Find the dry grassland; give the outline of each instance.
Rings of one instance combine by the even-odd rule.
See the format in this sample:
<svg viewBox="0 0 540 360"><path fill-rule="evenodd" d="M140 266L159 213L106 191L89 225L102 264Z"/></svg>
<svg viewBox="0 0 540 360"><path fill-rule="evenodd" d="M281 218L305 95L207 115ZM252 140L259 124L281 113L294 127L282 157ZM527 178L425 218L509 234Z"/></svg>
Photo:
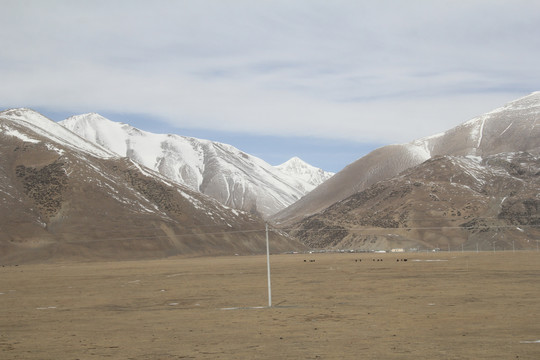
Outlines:
<svg viewBox="0 0 540 360"><path fill-rule="evenodd" d="M540 252L398 254L343 254L271 255L273 308L249 308L267 305L266 257L181 258L149 261L25 265L0 267L0 359L379 359L540 359ZM222 310L230 307L241 307L235 310Z"/></svg>

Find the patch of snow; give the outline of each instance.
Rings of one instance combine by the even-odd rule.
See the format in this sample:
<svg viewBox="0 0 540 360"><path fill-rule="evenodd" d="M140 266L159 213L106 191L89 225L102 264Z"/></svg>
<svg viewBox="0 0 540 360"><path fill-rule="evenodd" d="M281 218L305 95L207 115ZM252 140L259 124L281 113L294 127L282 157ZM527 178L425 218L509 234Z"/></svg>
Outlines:
<svg viewBox="0 0 540 360"><path fill-rule="evenodd" d="M499 135L500 136L504 134L513 124L513 122L509 124Z"/></svg>
<svg viewBox="0 0 540 360"><path fill-rule="evenodd" d="M4 134L6 134L6 135L18 138L23 141L31 143L40 143L40 141L36 139L34 139L14 129L10 128L6 129L4 129Z"/></svg>
<svg viewBox="0 0 540 360"><path fill-rule="evenodd" d="M466 156L465 157L465 158L473 161L479 163L481 163L482 159L482 157L473 155L468 155Z"/></svg>
<svg viewBox="0 0 540 360"><path fill-rule="evenodd" d="M197 209L202 210L204 207L201 202L197 199L186 193L181 191L177 191L186 199Z"/></svg>
<svg viewBox="0 0 540 360"><path fill-rule="evenodd" d="M48 148L46 149L57 152L60 155L64 155L65 153L65 151L61 149L58 148L52 144L48 143L47 143L44 145Z"/></svg>
<svg viewBox="0 0 540 360"><path fill-rule="evenodd" d="M404 145L412 158L416 160L418 160L414 162L422 162L427 160L432 157L431 156L431 152L428 148L428 142L424 141L418 141L408 144L404 144Z"/></svg>
<svg viewBox="0 0 540 360"><path fill-rule="evenodd" d="M481 123L480 129L479 130L479 134L478 141L476 147L477 149L481 147L480 146L483 136L483 131L487 117L483 117Z"/></svg>

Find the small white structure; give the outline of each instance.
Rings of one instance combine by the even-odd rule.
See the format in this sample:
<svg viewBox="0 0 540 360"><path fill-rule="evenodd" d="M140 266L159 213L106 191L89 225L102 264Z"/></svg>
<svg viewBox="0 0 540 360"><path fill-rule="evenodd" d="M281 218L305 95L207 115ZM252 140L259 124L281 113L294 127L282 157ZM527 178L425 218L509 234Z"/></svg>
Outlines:
<svg viewBox="0 0 540 360"><path fill-rule="evenodd" d="M402 248L393 248L395 249L391 249L391 253L403 253L404 251L404 249Z"/></svg>

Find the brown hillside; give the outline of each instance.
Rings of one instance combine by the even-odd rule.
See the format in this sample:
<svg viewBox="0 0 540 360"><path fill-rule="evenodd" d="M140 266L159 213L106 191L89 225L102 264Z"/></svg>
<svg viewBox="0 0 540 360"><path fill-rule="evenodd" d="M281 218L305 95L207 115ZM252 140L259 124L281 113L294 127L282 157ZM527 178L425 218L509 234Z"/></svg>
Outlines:
<svg viewBox="0 0 540 360"><path fill-rule="evenodd" d="M291 233L310 247L364 250L389 250L393 248L416 249L468 250L511 249L533 249L540 234L540 201L537 196L540 185L540 158L527 153L493 155L485 159L444 156L432 159L390 180L380 182L335 204L318 214L309 217L294 225Z"/></svg>

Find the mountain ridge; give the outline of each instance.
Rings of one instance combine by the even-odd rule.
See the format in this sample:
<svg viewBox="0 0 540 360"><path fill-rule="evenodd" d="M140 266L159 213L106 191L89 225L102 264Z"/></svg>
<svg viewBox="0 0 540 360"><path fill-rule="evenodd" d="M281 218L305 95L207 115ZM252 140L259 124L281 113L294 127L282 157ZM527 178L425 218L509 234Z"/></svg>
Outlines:
<svg viewBox="0 0 540 360"><path fill-rule="evenodd" d="M90 141L104 147L120 156L125 156L152 169L159 172L171 180L208 195L228 206L246 211L258 212L266 217L291 204L306 194L331 175L331 174L307 165L303 168L305 172L312 171L312 175L307 177L296 172L273 166L228 144L173 134L156 134L141 130L124 123L114 122L95 113L90 113L71 117L58 123Z"/></svg>

